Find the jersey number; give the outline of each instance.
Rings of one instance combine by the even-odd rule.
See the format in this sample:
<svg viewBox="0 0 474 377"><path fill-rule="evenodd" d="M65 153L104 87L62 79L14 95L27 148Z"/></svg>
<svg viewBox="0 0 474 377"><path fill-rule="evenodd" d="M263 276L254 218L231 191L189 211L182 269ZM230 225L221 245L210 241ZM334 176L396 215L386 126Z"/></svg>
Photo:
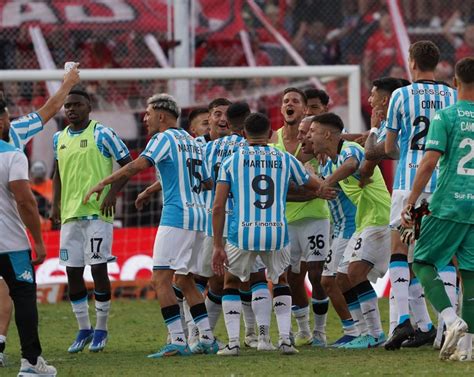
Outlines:
<svg viewBox="0 0 474 377"><path fill-rule="evenodd" d="M189 171L190 183L193 191L198 195L201 191L202 177L199 171L197 171L197 167L202 166L202 160L188 158L186 161L186 167L187 165ZM194 182L194 177L197 181L197 184L193 186Z"/></svg>
<svg viewBox="0 0 474 377"><path fill-rule="evenodd" d="M419 116L414 119L413 127L419 126L421 122L425 125L424 129L414 135L411 141L411 150L425 150L425 145L424 141L420 142L420 140L425 138L427 136L430 124L430 119L425 116Z"/></svg>
<svg viewBox="0 0 474 377"><path fill-rule="evenodd" d="M253 203L257 208L262 209L267 209L271 207L274 202L275 185L271 177L266 175L257 175L252 181L252 188L256 194L267 197L266 201L257 200Z"/></svg>
<svg viewBox="0 0 474 377"><path fill-rule="evenodd" d="M321 249L323 249L325 245L324 239L324 235L320 234L316 236L312 236L308 237L308 239L310 242L310 249L313 250L316 248Z"/></svg>
<svg viewBox="0 0 474 377"><path fill-rule="evenodd" d="M91 247L92 259L98 259L100 258L99 253L100 253L100 249L103 239L104 238L92 238L90 239Z"/></svg>
<svg viewBox="0 0 474 377"><path fill-rule="evenodd" d="M469 147L470 149L469 153L460 159L457 169L457 174L462 175L468 175L473 176L474 174L474 168L469 168L465 167L465 165L474 159L474 140L469 138L466 138L461 141L459 148L465 149L463 148Z"/></svg>

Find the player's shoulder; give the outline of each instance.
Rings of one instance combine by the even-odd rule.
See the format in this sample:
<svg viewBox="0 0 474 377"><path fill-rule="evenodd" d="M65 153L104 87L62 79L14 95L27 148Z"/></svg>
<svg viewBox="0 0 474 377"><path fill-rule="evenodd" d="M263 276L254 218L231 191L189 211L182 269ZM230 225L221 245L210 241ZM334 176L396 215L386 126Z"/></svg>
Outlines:
<svg viewBox="0 0 474 377"><path fill-rule="evenodd" d="M0 140L0 153L19 153L23 154L23 152L18 148L2 140Z"/></svg>

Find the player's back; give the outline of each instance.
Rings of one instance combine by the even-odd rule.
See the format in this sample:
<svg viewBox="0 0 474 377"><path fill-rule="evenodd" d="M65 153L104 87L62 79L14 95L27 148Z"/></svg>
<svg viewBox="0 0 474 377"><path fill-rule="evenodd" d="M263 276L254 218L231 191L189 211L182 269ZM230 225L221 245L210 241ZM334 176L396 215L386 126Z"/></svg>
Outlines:
<svg viewBox="0 0 474 377"><path fill-rule="evenodd" d="M394 182L394 190L411 190L418 166L425 152L425 144L431 121L437 111L455 103L457 98L456 90L443 83L427 80L419 80L407 86L395 90L392 94L387 116L387 129L399 132L399 139L400 157ZM437 175L436 169L425 188L425 192L433 192L436 185Z"/></svg>
<svg viewBox="0 0 474 377"><path fill-rule="evenodd" d="M433 125L428 136L426 149L443 152L439 165L440 169L438 183L430 204L432 215L438 217L452 221L474 224L474 102L466 101L459 101L454 105L437 113L433 119Z"/></svg>

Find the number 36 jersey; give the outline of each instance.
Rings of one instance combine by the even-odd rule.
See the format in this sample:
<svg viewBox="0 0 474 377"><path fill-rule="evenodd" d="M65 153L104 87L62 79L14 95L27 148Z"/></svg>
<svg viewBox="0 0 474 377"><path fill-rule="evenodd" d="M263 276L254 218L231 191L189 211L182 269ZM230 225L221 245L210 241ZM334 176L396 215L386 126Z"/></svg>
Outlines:
<svg viewBox="0 0 474 377"><path fill-rule="evenodd" d="M229 184L233 202L233 210L229 219L228 242L239 249L255 251L272 251L284 248L288 243L288 235L285 211L286 197L290 179L300 186L308 182L309 176L302 164L293 156L269 146L247 146L240 149L224 160L219 170L218 183L224 183Z"/></svg>
<svg viewBox="0 0 474 377"><path fill-rule="evenodd" d="M146 158L156 167L161 177L163 196L163 208L160 222L160 226L167 226L190 230L203 231L206 217L204 197L201 193L202 183L210 179L209 172L204 162L201 148L187 132L181 129L171 128L153 136L140 156Z"/></svg>
<svg viewBox="0 0 474 377"><path fill-rule="evenodd" d="M456 222L474 224L474 102L466 101L459 101L458 103L436 113L434 117L427 138L426 149L443 153L439 165L440 169L438 183L430 204L432 216Z"/></svg>
<svg viewBox="0 0 474 377"><path fill-rule="evenodd" d="M436 111L454 104L457 98L457 94L455 90L444 84L428 80L420 80L412 84L398 89L392 93L387 114L387 132L399 133L399 139L400 157L393 186L393 190L411 190L418 167L425 152L426 137L430 128L430 122ZM423 191L431 194L436 187L438 168L436 168L430 180Z"/></svg>

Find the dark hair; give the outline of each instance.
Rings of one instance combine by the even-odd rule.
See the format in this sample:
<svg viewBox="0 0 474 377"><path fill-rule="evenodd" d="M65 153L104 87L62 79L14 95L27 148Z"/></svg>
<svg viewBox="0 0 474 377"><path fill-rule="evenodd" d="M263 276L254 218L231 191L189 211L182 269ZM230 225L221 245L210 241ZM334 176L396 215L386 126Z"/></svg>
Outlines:
<svg viewBox="0 0 474 377"><path fill-rule="evenodd" d="M387 92L390 94L397 89L403 86L409 85L409 81L407 80L390 77L385 77L374 80L371 84L379 90L382 90ZM408 84L405 84L404 81L408 82Z"/></svg>
<svg viewBox="0 0 474 377"><path fill-rule="evenodd" d="M237 102L230 105L227 110L227 118L231 126L235 130L242 130L244 122L247 117L251 112L248 103L244 102Z"/></svg>
<svg viewBox="0 0 474 377"><path fill-rule="evenodd" d="M219 106L229 106L232 102L226 98L221 97L213 100L209 103L208 108L209 112L213 109Z"/></svg>
<svg viewBox="0 0 474 377"><path fill-rule="evenodd" d="M307 98L304 92L301 90L295 87L287 87L283 92L283 96L284 96L288 93L294 92L298 93L301 97L305 106L307 103Z"/></svg>
<svg viewBox="0 0 474 377"><path fill-rule="evenodd" d="M419 70L423 72L434 71L439 61L440 57L440 51L438 47L432 42L428 40L421 40L410 45L409 50L409 56L411 60L414 60Z"/></svg>
<svg viewBox="0 0 474 377"><path fill-rule="evenodd" d="M69 92L68 95L77 95L82 96L87 99L88 102L91 102L91 99L88 93L85 91L78 89L74 89Z"/></svg>
<svg viewBox="0 0 474 377"><path fill-rule="evenodd" d="M251 136L258 136L265 135L269 132L270 128L270 122L267 116L261 113L252 113L244 120L244 128L246 133Z"/></svg>
<svg viewBox="0 0 474 377"><path fill-rule="evenodd" d="M2 91L0 91L0 115L2 115L6 112L7 104L6 100Z"/></svg>
<svg viewBox="0 0 474 377"><path fill-rule="evenodd" d="M317 89L311 88L313 89L308 89L304 91L305 97L306 95L307 100L313 99L317 99L319 98L321 102L324 106L327 106L329 102L329 97L327 93L323 90L321 89Z"/></svg>
<svg viewBox="0 0 474 377"><path fill-rule="evenodd" d="M467 57L458 61L455 66L455 76L461 83L466 84L474 84L474 57Z"/></svg>
<svg viewBox="0 0 474 377"><path fill-rule="evenodd" d="M206 108L195 108L197 109L193 109L189 114L188 119L189 124L191 124L193 120L197 117L202 114L208 114L209 112L210 111Z"/></svg>
<svg viewBox="0 0 474 377"><path fill-rule="evenodd" d="M334 113L326 113L318 115L317 115L312 118L312 122L318 122L318 123L326 125L339 131L342 132L344 128L344 125L342 120L339 116Z"/></svg>

